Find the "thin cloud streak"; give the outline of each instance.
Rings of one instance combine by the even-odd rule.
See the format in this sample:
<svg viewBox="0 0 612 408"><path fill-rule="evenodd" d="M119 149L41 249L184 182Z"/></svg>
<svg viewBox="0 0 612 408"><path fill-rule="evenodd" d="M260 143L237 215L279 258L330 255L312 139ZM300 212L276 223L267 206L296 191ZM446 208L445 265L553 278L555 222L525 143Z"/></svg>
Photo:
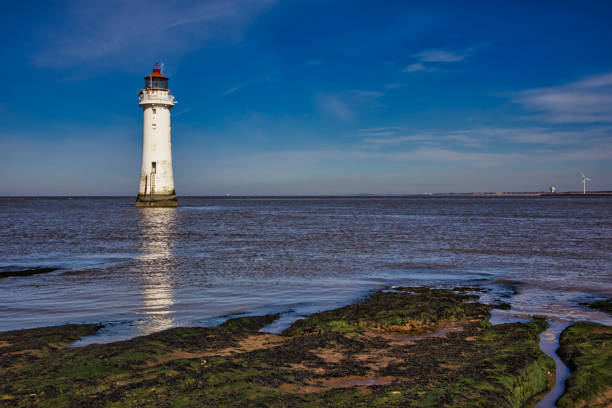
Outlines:
<svg viewBox="0 0 612 408"><path fill-rule="evenodd" d="M358 175L362 168L371 180L370 189L385 185L386 181L384 175L385 171L404 172L410 168L431 168L438 172L448 172L448 176L466 171L498 170L502 172L498 182L506 181L508 169L515 170L529 168L530 164L581 167L585 161L603 161L612 159L612 144L603 149L583 149L559 154L555 151L510 152L485 152L464 151L446 148L422 147L412 150L403 150L386 152L366 150L342 150L338 149L293 151L289 150L270 152L253 152L230 155L224 155L222 165L214 158L207 162L207 173L212 173L210 177L235 185L264 180L272 186L308 178L311 184L314 180L327 180L330 176L325 170L340 164L345 168L355 169L347 174ZM377 166L372 168L372 163L385 163L384 167ZM542 180L544 186L548 181Z"/></svg>
<svg viewBox="0 0 612 408"><path fill-rule="evenodd" d="M350 120L354 118L354 114L345 101L339 97L335 95L320 95L316 97L316 102L318 106L320 111L324 114L330 115L338 119L345 120L345 121Z"/></svg>
<svg viewBox="0 0 612 408"><path fill-rule="evenodd" d="M166 0L142 0L125 2L116 0L101 3L81 2L70 2L65 13L65 21L61 24L50 25L41 33L44 40L43 46L31 56L35 66L58 68L78 67L85 68L93 63L120 70L122 66L134 61L158 58L162 55L166 56L179 57L192 50L198 48L207 40L213 37L226 37L237 39L254 18L274 4L276 0L212 0L207 2Z"/></svg>
<svg viewBox="0 0 612 408"><path fill-rule="evenodd" d="M402 69L402 71L407 73L420 72L430 71L432 69L427 67L424 64L420 63L414 63L408 65Z"/></svg>
<svg viewBox="0 0 612 408"><path fill-rule="evenodd" d="M578 130L559 130L542 127L507 128L482 127L471 129L451 131L428 131L405 135L398 135L396 131L364 132L360 128L360 133L365 133L362 138L364 142L374 145L398 145L419 142L436 145L446 145L450 143L454 143L469 147L482 148L502 142L513 145L517 148L524 148L524 145L545 145L559 148L563 146L580 146L584 144L603 145L612 137L612 127L601 126Z"/></svg>
<svg viewBox="0 0 612 408"><path fill-rule="evenodd" d="M520 92L514 96L513 101L532 111L537 112L538 119L554 123L612 123L612 73L606 73L555 87L530 89Z"/></svg>
<svg viewBox="0 0 612 408"><path fill-rule="evenodd" d="M407 73L426 72L433 72L438 70L437 65L463 61L473 52L477 49L482 48L487 45L480 45L482 46L471 47L458 51L453 51L441 49L431 49L412 54L411 58L416 61L407 65L401 71Z"/></svg>
<svg viewBox="0 0 612 408"><path fill-rule="evenodd" d="M394 136L400 128L398 127L382 127L378 128L359 129L359 132L362 133L368 137L374 138Z"/></svg>
<svg viewBox="0 0 612 408"><path fill-rule="evenodd" d="M345 91L328 93L324 92L315 94L315 102L320 112L327 116L331 116L344 121L349 121L355 119L357 110L367 107L381 107L386 106L379 100L385 95L383 92L377 91L358 89L353 89Z"/></svg>
<svg viewBox="0 0 612 408"><path fill-rule="evenodd" d="M237 85L227 89L227 90L222 93L223 96L226 96L232 94L245 87L245 84L241 84Z"/></svg>
<svg viewBox="0 0 612 408"><path fill-rule="evenodd" d="M465 59L465 55L462 55L461 53L444 50L439 50L433 49L414 54L412 57L422 62L442 62L444 63L460 61Z"/></svg>

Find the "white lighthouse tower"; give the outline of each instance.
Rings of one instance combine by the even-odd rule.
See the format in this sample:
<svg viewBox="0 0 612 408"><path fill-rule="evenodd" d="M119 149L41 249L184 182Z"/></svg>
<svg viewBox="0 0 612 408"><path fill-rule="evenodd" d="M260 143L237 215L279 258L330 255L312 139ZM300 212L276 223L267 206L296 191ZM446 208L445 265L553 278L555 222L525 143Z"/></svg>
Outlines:
<svg viewBox="0 0 612 408"><path fill-rule="evenodd" d="M174 105L174 96L170 95L168 87L168 78L163 76L157 63L150 75L145 77L145 87L138 94L139 104L143 109L143 135L142 160L139 189L136 203L136 207L174 207L178 206L174 185L171 148L171 133L170 110Z"/></svg>

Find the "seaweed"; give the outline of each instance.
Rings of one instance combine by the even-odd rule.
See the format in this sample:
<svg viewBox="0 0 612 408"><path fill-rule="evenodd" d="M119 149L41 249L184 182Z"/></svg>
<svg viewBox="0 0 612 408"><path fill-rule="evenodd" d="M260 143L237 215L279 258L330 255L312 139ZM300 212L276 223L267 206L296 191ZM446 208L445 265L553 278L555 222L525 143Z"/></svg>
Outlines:
<svg viewBox="0 0 612 408"><path fill-rule="evenodd" d="M572 372L570 376L566 381L566 387L565 392L557 402L558 407L609 407L612 403L612 327L590 322L578 322L564 330L560 338L560 347L557 353L562 360L566 363Z"/></svg>
<svg viewBox="0 0 612 408"><path fill-rule="evenodd" d="M279 316L273 315L232 319L217 327L175 328L125 341L74 348L65 347L71 340L94 333L98 326L65 326L0 333L0 353L7 359L0 374L0 406L91 406L124 407L139 406L316 407L325 406L386 407L390 406L423 407L518 407L547 389L547 379L554 366L553 361L538 349L538 336L548 326L543 319L493 326L488 321L490 306L474 302L476 296L452 290L417 288L401 288L392 292L378 291L359 303L316 314L295 323L280 335L258 332ZM41 351L31 359L19 360L13 357L30 348Z"/></svg>

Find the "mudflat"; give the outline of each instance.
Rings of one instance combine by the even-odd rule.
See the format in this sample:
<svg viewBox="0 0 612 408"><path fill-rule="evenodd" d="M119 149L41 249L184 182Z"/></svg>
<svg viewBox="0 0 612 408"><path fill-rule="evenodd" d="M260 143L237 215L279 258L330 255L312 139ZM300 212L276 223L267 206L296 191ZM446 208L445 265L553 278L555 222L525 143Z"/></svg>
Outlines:
<svg viewBox="0 0 612 408"><path fill-rule="evenodd" d="M224 406L317 407L321 406L516 407L534 405L554 381L554 362L538 348L539 335L548 325L543 319L492 326L488 321L492 305L478 304L475 289L463 288L452 290L405 287L379 291L360 302L334 310L317 313L295 323L279 335L259 332L279 316L272 315L232 319L217 327L175 328L125 341L75 348L68 345L81 337L97 333L100 325L70 325L0 333L0 406L194 406ZM585 404L606 398L612 388L604 379L596 391L586 396ZM575 370L585 366L600 355L575 359ZM593 329L610 344L610 329L603 326ZM575 340L566 335L566 346L571 347ZM610 368L600 365L598 369L610 374ZM574 396L565 396L570 407ZM610 359L610 346L603 350Z"/></svg>

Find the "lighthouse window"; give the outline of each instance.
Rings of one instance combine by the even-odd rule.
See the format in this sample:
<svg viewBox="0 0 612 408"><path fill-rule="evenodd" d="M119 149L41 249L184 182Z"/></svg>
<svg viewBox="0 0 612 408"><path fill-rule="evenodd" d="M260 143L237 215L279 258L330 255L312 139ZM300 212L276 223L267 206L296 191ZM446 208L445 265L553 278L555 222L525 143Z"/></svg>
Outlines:
<svg viewBox="0 0 612 408"><path fill-rule="evenodd" d="M156 129L156 125L154 122L152 125L153 129Z"/></svg>
<svg viewBox="0 0 612 408"><path fill-rule="evenodd" d="M156 114L156 109L154 108L152 108L152 113L155 114Z"/></svg>
<svg viewBox="0 0 612 408"><path fill-rule="evenodd" d="M156 173L156 162L152 162L152 173Z"/></svg>
<svg viewBox="0 0 612 408"><path fill-rule="evenodd" d="M168 88L168 78L164 78L154 77L149 76L145 78L145 88L148 89L162 89L167 90Z"/></svg>

